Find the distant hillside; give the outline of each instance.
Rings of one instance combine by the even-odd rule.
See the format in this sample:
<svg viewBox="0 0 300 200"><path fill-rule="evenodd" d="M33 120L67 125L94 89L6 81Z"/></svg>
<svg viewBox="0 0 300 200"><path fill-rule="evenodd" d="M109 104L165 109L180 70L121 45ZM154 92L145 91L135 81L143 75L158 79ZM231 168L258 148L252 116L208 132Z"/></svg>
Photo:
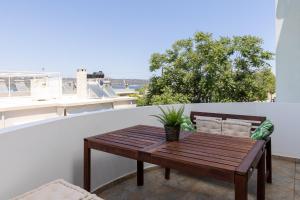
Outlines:
<svg viewBox="0 0 300 200"><path fill-rule="evenodd" d="M144 85L149 83L149 80L143 79L114 79L109 78L108 80L112 81L111 82L111 84L118 85L124 85L122 84L126 83L130 85ZM76 78L63 78L64 81L76 81Z"/></svg>
<svg viewBox="0 0 300 200"><path fill-rule="evenodd" d="M126 87L127 84L130 89L138 89L149 83L149 80L139 79L110 79L112 87L117 89L121 89Z"/></svg>
<svg viewBox="0 0 300 200"><path fill-rule="evenodd" d="M114 84L119 85L123 85L124 83L124 82L128 84L129 85L144 85L149 83L149 80L139 79L110 79L110 80L113 86Z"/></svg>

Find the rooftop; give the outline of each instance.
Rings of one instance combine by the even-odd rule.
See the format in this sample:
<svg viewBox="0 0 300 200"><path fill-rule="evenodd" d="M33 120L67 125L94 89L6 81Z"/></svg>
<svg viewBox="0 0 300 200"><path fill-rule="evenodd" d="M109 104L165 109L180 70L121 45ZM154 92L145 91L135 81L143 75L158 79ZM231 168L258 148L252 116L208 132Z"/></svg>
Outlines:
<svg viewBox="0 0 300 200"><path fill-rule="evenodd" d="M1 99L0 102L0 112L18 110L22 110L35 108L50 107L70 107L84 105L102 104L114 102L131 101L135 99L136 98L125 96L122 97L118 96L119 97L100 98L90 99L86 98L84 99L73 97L63 97L59 99L49 99L45 101L41 101L30 98L11 98Z"/></svg>

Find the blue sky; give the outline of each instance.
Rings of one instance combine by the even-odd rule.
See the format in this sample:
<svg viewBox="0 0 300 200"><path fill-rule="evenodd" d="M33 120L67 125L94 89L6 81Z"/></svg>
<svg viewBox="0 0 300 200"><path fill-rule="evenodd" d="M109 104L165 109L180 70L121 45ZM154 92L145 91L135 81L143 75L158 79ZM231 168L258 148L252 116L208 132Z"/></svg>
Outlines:
<svg viewBox="0 0 300 200"><path fill-rule="evenodd" d="M0 71L5 70L40 71L43 66L48 71L62 72L63 76L74 76L77 68L84 66L90 72L101 70L107 75L114 78L148 78L152 75L149 71L149 57L154 52L161 52L170 47L175 40L191 37L197 31L211 32L216 36L226 36L252 34L264 39L264 48L273 52L275 51L275 5L274 0L80 0L35 0L18 1L14 0L1 0L0 5Z"/></svg>

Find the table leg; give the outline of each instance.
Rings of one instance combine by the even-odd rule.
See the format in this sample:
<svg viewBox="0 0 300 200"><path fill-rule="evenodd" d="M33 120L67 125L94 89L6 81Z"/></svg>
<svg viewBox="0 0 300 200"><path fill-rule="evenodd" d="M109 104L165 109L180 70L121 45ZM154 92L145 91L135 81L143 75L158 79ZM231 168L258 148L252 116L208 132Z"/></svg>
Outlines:
<svg viewBox="0 0 300 200"><path fill-rule="evenodd" d="M90 191L90 185L91 169L91 150L88 146L88 141L85 140L84 143L84 189L88 191Z"/></svg>
<svg viewBox="0 0 300 200"><path fill-rule="evenodd" d="M170 168L165 168L165 179L168 180L170 179Z"/></svg>
<svg viewBox="0 0 300 200"><path fill-rule="evenodd" d="M266 167L267 177L267 181L268 183L272 183L272 157L271 142L271 137L270 139L266 144Z"/></svg>
<svg viewBox="0 0 300 200"><path fill-rule="evenodd" d="M141 161L137 161L137 185L139 186L143 186L144 180L144 163Z"/></svg>
<svg viewBox="0 0 300 200"><path fill-rule="evenodd" d="M243 175L235 174L234 182L235 184L235 200L247 200L248 196L248 182L247 177L248 177L247 175Z"/></svg>
<svg viewBox="0 0 300 200"><path fill-rule="evenodd" d="M265 152L264 152L258 164L257 169L257 200L264 200L265 198Z"/></svg>

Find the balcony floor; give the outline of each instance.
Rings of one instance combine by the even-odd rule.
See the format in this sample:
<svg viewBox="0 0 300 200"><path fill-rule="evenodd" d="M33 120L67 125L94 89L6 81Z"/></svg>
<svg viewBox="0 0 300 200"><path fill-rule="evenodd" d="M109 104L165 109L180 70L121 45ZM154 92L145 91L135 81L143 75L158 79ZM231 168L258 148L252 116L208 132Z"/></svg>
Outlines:
<svg viewBox="0 0 300 200"><path fill-rule="evenodd" d="M173 200L177 199L192 200L205 200L209 199L218 200L225 200L234 199L234 194L233 185L223 182L201 177L196 178L176 171L171 171L171 177L168 181L164 179L164 169L158 168L145 172L144 183L144 187L136 187L136 177L134 176L120 182L102 190L100 189L95 193L106 200ZM279 200L285 199L286 200L300 200L300 161L297 162L289 160L285 160L277 158L273 158L273 184L266 184L266 199ZM256 174L254 172L249 183L249 199L256 199Z"/></svg>

